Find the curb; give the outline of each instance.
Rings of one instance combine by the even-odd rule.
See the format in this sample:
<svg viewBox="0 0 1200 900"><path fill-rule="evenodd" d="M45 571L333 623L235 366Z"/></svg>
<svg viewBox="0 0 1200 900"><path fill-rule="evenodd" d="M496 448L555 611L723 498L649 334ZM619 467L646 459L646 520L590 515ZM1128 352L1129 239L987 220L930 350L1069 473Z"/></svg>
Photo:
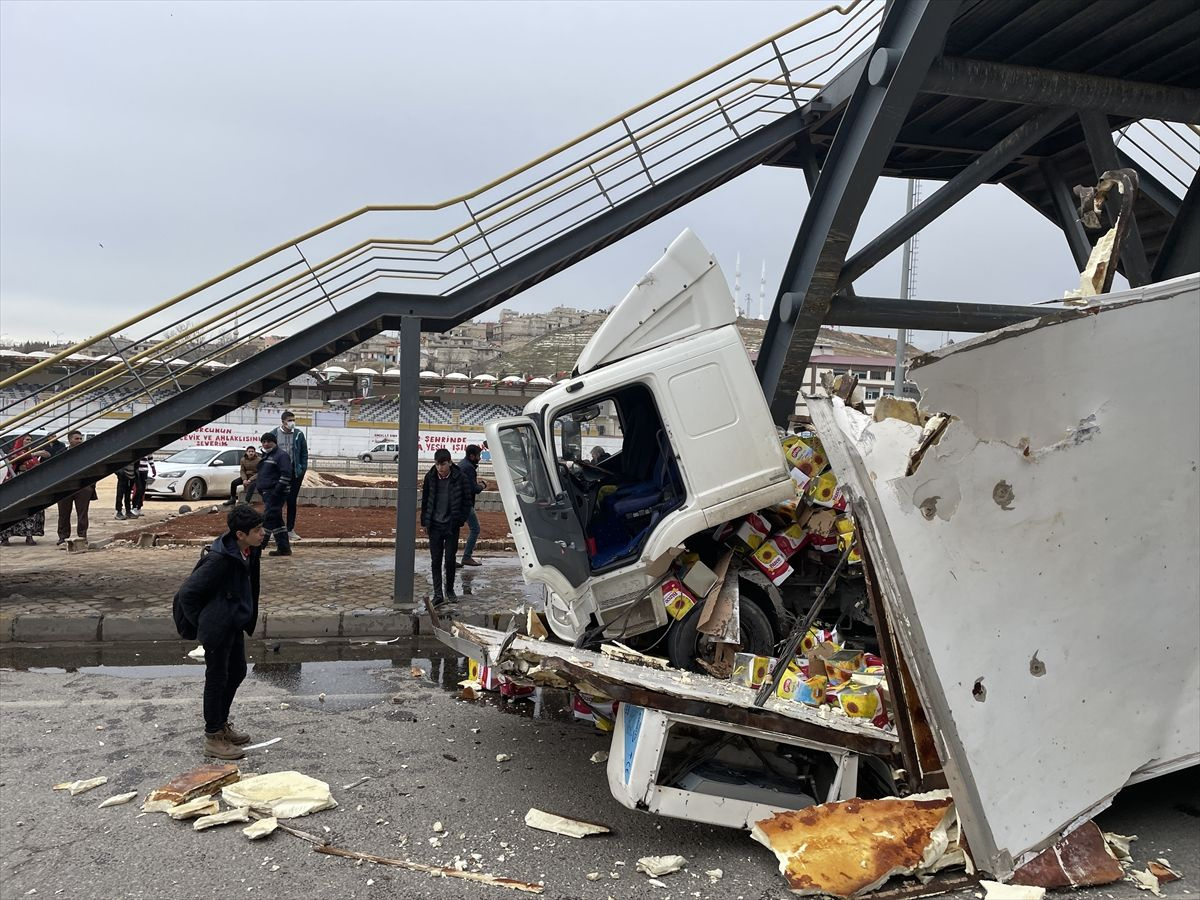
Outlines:
<svg viewBox="0 0 1200 900"><path fill-rule="evenodd" d="M96 614L61 616L37 614L0 614L0 643L75 643L180 640L169 611L158 615ZM415 612L387 607L324 613L261 612L254 637L260 639L329 637L388 638L413 635Z"/></svg>
<svg viewBox="0 0 1200 900"><path fill-rule="evenodd" d="M329 548L391 548L397 546L394 538L307 538L293 544L301 551L306 547ZM213 538L169 538L156 534L153 547L204 547L212 544ZM491 540L480 540L475 544L478 550L491 552L516 552L516 547L513 541ZM417 550L428 550L428 538L417 538L414 545ZM139 543L134 541L121 541L134 549L140 547ZM93 544L89 549L99 549Z"/></svg>

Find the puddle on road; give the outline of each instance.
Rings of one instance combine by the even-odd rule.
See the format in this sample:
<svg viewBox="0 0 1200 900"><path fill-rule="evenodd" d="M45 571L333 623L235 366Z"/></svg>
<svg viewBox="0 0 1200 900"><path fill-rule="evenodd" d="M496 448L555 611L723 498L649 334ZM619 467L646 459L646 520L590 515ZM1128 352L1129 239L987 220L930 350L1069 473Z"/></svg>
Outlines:
<svg viewBox="0 0 1200 900"><path fill-rule="evenodd" d="M248 641L246 646L249 666L246 684L268 684L297 698L290 702L317 705L317 694L327 694L323 707L332 710L362 708L397 693L402 686L426 685L457 697L460 690L458 683L467 677L469 661L430 637L413 637L386 644L310 639L295 641ZM188 660L186 654L196 646L194 642L165 641L149 644L70 645L66 646L24 645L0 648L0 667L40 674L74 674L99 675L126 679L203 678L204 663ZM484 694L476 704L532 719L572 719L570 692L540 688L526 698L505 698L495 694ZM417 667L427 674L415 679L411 673Z"/></svg>

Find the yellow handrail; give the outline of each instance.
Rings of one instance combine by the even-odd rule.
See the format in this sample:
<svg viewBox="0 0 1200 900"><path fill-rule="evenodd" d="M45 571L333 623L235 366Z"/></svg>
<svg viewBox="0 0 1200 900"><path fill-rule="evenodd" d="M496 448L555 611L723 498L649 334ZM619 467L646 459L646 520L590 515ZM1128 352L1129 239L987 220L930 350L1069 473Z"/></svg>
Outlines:
<svg viewBox="0 0 1200 900"><path fill-rule="evenodd" d="M31 366L16 375L0 381L0 388L16 383L106 339L203 291L285 250L371 212L408 212L437 211L471 200L559 155L679 91L684 89L809 24L831 14L849 15L866 0L852 0L846 4L827 7L764 39L610 119L569 141L471 191L438 203L367 205L330 221L261 253L254 257L107 329L83 341L78 342ZM465 229L466 224L433 239L409 239L403 242L416 245L433 245ZM498 210L489 210L493 215L517 202L511 198ZM532 187L521 195L527 198ZM558 176L550 185L562 180ZM546 185L538 182L539 190Z"/></svg>

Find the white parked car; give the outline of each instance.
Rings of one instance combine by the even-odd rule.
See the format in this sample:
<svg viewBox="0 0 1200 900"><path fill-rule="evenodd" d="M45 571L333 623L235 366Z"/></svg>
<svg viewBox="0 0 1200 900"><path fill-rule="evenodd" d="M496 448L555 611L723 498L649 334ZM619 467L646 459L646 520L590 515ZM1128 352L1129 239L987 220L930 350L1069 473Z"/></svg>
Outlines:
<svg viewBox="0 0 1200 900"><path fill-rule="evenodd" d="M147 496L176 497L195 502L210 496L228 497L232 482L240 476L240 463L246 447L209 448L195 447L176 452L165 460L155 464L157 474L147 481Z"/></svg>
<svg viewBox="0 0 1200 900"><path fill-rule="evenodd" d="M398 445L395 443L379 443L370 450L359 455L359 459L364 462L381 462L390 461L394 462L398 460Z"/></svg>

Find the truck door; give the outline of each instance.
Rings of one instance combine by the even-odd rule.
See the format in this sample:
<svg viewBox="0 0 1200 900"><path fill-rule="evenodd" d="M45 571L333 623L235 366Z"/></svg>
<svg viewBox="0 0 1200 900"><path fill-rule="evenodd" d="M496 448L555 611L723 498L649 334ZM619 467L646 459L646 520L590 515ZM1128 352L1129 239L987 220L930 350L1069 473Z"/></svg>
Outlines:
<svg viewBox="0 0 1200 900"><path fill-rule="evenodd" d="M552 468L533 421L525 416L489 422L485 427L496 479L522 565L522 574L527 581L543 583L570 604L579 594L591 575L582 525L570 500L562 490L557 474Z"/></svg>

